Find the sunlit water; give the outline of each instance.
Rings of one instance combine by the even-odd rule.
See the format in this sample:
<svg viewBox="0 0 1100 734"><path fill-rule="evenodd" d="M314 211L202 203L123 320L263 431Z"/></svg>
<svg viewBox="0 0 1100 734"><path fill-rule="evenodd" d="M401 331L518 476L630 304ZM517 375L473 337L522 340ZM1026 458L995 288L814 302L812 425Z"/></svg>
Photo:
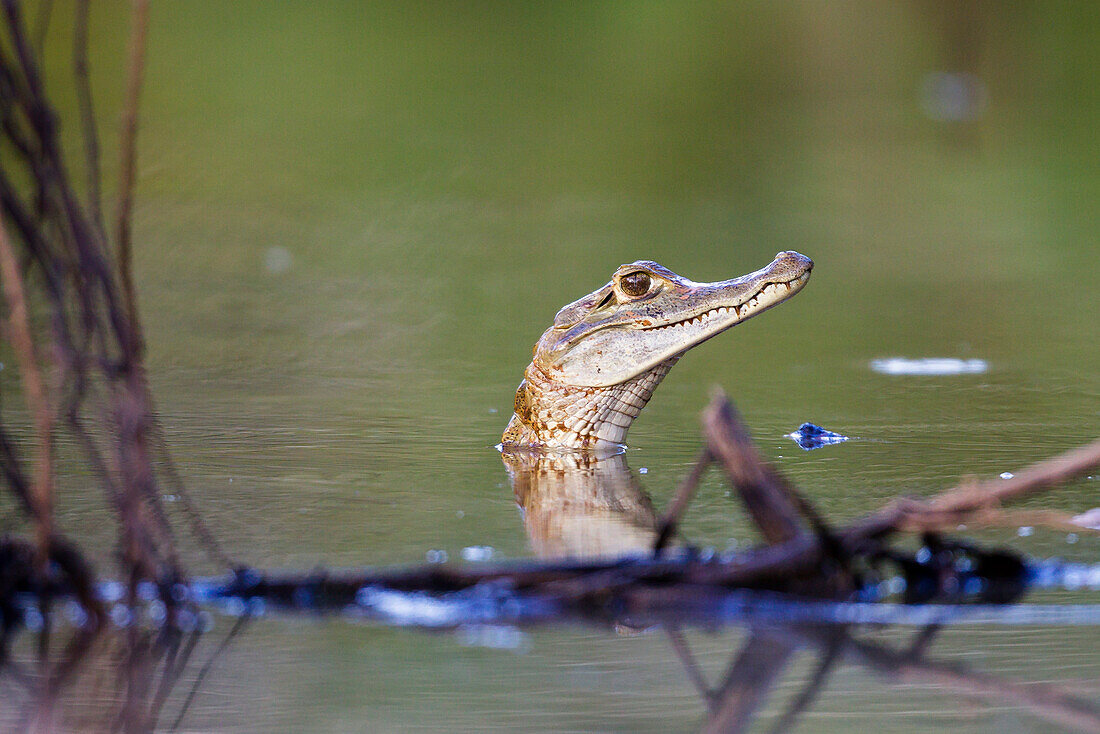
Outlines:
<svg viewBox="0 0 1100 734"><path fill-rule="evenodd" d="M169 440L200 511L236 558L262 568L348 567L438 561L523 558L534 552L497 444L532 345L559 307L603 284L618 264L649 257L695 280L719 280L760 268L779 250L796 249L816 260L812 281L795 299L694 350L674 369L630 433L625 465L658 512L700 449L698 415L716 384L732 395L763 451L832 520L854 519L899 494L930 494L969 476L996 477L1100 435L1100 338L1095 157L1095 12L950 10L954 5L714 8L591 6L242 8L188 3L154 8L141 143L136 263L154 387ZM268 614L250 623L211 667L185 722L196 731L682 731L700 727L706 709L660 632L625 634L579 626L462 628L437 634L326 618ZM1100 647L1095 627L1075 625L1100 602L1095 591L1054 584L1029 596L1019 625L957 619L935 639L930 655L1007 681L1056 683L1094 706L1100 704ZM1047 731L1057 724L929 680L892 679L846 662L802 721L803 730ZM710 474L684 520L683 535L701 547L743 548L756 538L719 476ZM76 470L63 479L60 521L111 569L114 528L99 492ZM977 541L1090 567L1100 556L1096 535L1011 527L966 532ZM114 132L125 23L120 7L96 5L92 66L106 132ZM715 685L745 633L739 628L686 633ZM1079 514L1100 505L1100 475L1028 504ZM787 670L758 722L764 730L812 675L813 656L802 656ZM854 439L805 453L786 436L808 421ZM68 7L55 11L55 89L67 92ZM232 619L218 614L201 650L211 653ZM199 575L221 571L189 543L188 563ZM874 630L876 641L904 647L911 629Z"/></svg>

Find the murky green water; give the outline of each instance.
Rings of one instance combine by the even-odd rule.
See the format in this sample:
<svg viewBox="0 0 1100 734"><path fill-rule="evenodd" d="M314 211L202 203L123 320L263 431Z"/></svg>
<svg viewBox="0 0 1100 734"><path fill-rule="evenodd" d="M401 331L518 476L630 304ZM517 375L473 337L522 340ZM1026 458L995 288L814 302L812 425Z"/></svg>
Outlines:
<svg viewBox="0 0 1100 734"><path fill-rule="evenodd" d="M613 5L411 4L154 4L140 142L136 264L154 387L179 465L213 529L242 561L265 567L353 566L421 561L428 552L489 545L500 558L532 553L496 444L532 345L559 307L604 283L618 264L648 257L698 281L728 278L761 267L779 250L797 249L817 262L810 284L794 300L694 350L674 369L630 433L627 463L661 509L699 448L698 415L716 384L731 393L764 450L831 518L853 518L899 493L930 493L968 474L991 477L1100 435L1100 342L1097 11L1091 6L944 4ZM626 636L566 628L532 632L507 651L463 644L463 638L322 621L260 620L238 639L213 669L185 724L227 731L677 731L698 728L705 709L661 635ZM887 682L866 669L845 667L802 721L803 731L876 730L1044 731L1056 725L928 681ZM1100 648L1094 628L949 629L932 653L1006 681L1060 683L1094 705L1100 703ZM93 80L108 141L117 126L126 30L125 5L109 3L94 8ZM686 519L685 534L705 546L753 539L717 476L709 477ZM96 538L104 564L112 531L98 497L73 476L66 485L62 520L74 534ZM1100 540L1038 530L1024 539L1011 527L977 536L1041 555L1096 561ZM875 374L869 361L893 356L986 359L984 374L930 377ZM809 420L862 439L805 454L783 436ZM740 634L690 635L711 678L719 678ZM70 7L55 7L53 88L72 113L65 72ZM1076 513L1100 505L1100 477L1071 484L1050 502ZM799 657L759 722L761 730L811 675L812 660ZM930 74L971 73L964 95ZM881 632L881 641L901 645L906 635ZM195 552L192 569L213 568Z"/></svg>

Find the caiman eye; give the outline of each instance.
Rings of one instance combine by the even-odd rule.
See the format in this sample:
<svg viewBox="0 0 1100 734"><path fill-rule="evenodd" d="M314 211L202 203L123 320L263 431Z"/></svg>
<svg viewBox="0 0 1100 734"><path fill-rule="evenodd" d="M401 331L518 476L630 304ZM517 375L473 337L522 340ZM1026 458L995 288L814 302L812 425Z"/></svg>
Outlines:
<svg viewBox="0 0 1100 734"><path fill-rule="evenodd" d="M636 297L644 295L651 288L651 278L648 273L639 271L625 275L620 279L619 283L620 287L625 294L632 297Z"/></svg>

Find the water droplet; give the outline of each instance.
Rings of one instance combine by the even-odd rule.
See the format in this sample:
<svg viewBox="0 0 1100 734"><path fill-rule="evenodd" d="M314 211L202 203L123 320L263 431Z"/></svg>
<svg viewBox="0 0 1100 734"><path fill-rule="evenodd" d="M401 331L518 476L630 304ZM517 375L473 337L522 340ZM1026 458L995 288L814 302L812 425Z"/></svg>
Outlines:
<svg viewBox="0 0 1100 734"><path fill-rule="evenodd" d="M448 553L444 550L432 549L426 552L426 561L430 563L445 563L448 559Z"/></svg>
<svg viewBox="0 0 1100 734"><path fill-rule="evenodd" d="M75 601L71 601L65 605L65 614L70 623L76 627L83 627L90 622L90 616L81 604Z"/></svg>
<svg viewBox="0 0 1100 734"><path fill-rule="evenodd" d="M159 627L163 625L167 615L167 610L165 604L159 600L155 600L149 604L146 611L149 618L155 627Z"/></svg>
<svg viewBox="0 0 1100 734"><path fill-rule="evenodd" d="M472 562L482 562L490 560L496 551L490 546L469 546L462 549L461 556L465 561Z"/></svg>
<svg viewBox="0 0 1100 734"><path fill-rule="evenodd" d="M999 476L1000 478L1005 480L1014 478L1014 474L1006 471L1007 472L1002 472Z"/></svg>
<svg viewBox="0 0 1100 734"><path fill-rule="evenodd" d="M130 609L125 604L116 604L110 609L109 614L111 621L116 627L123 628L128 627L133 620L133 615Z"/></svg>
<svg viewBox="0 0 1100 734"><path fill-rule="evenodd" d="M1088 580L1088 572L1081 568L1074 566L1067 569L1064 574L1063 581L1065 589L1073 591L1078 590L1084 586Z"/></svg>
<svg viewBox="0 0 1100 734"><path fill-rule="evenodd" d="M39 610L33 607L28 607L24 609L23 618L23 623L27 630L34 632L42 629L44 620Z"/></svg>
<svg viewBox="0 0 1100 734"><path fill-rule="evenodd" d="M456 518L460 519L464 518L464 511L460 510L459 509L456 513Z"/></svg>
<svg viewBox="0 0 1100 734"><path fill-rule="evenodd" d="M201 625L195 614L185 608L183 609L177 609L175 617L175 625L178 630L185 632L189 632ZM204 612L200 613L209 616L209 612ZM208 628L201 630L206 632Z"/></svg>
<svg viewBox="0 0 1100 734"><path fill-rule="evenodd" d="M915 559L918 563L923 564L928 563L932 557L932 551L927 547L921 547L915 555Z"/></svg>
<svg viewBox="0 0 1100 734"><path fill-rule="evenodd" d="M1074 544L1078 542L1079 538L1076 533L1069 533L1066 537L1066 542L1069 544Z"/></svg>
<svg viewBox="0 0 1100 734"><path fill-rule="evenodd" d="M642 467L638 470L640 474L644 474L642 475L648 474L648 470L649 471L647 467Z"/></svg>
<svg viewBox="0 0 1100 734"><path fill-rule="evenodd" d="M123 597L124 591L124 586L120 582L114 581L109 581L101 584L99 588L99 595L102 601L110 603L119 601Z"/></svg>
<svg viewBox="0 0 1100 734"><path fill-rule="evenodd" d="M1033 527L1029 526L1020 526L1017 531L1017 535L1020 537L1030 537L1033 533Z"/></svg>
<svg viewBox="0 0 1100 734"><path fill-rule="evenodd" d="M498 413L498 409L494 407L490 407L488 410L489 415L490 414L496 414Z"/></svg>

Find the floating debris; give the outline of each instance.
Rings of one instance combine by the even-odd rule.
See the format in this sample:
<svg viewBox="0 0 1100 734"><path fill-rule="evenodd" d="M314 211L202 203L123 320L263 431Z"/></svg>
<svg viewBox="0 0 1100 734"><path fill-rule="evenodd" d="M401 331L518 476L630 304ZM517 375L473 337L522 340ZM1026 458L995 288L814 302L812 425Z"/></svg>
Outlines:
<svg viewBox="0 0 1100 734"><path fill-rule="evenodd" d="M827 445L839 443L851 440L847 436L834 432L808 422L802 424L797 430L787 435L799 445L799 447L807 451L819 448Z"/></svg>
<svg viewBox="0 0 1100 734"><path fill-rule="evenodd" d="M1100 531L1100 507L1096 507L1071 518L1071 522L1082 527Z"/></svg>
<svg viewBox="0 0 1100 734"><path fill-rule="evenodd" d="M1014 473L1010 472L1005 471L1007 472L1002 472L999 476L999 478L1006 480L1014 478Z"/></svg>
<svg viewBox="0 0 1100 734"><path fill-rule="evenodd" d="M926 358L913 359L903 358L874 359L870 363L870 368L876 372L892 375L913 375L940 376L966 374L981 374L987 372L989 367L988 363L983 359Z"/></svg>

